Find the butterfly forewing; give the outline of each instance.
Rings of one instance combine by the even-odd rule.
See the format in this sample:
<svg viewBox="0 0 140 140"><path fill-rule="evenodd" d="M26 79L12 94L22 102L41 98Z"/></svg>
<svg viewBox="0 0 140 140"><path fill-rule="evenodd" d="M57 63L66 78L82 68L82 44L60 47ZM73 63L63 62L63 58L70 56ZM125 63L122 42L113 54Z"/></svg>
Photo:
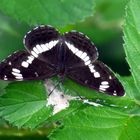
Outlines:
<svg viewBox="0 0 140 140"><path fill-rule="evenodd" d="M54 75L55 75L54 69L50 67L44 62L37 59L33 56L27 52L25 51L19 51L15 53L8 57L5 61L1 62L0 67L0 79L5 80L9 80L13 81L15 80L19 81L26 80L32 80L43 79L48 78Z"/></svg>
<svg viewBox="0 0 140 140"><path fill-rule="evenodd" d="M67 76L77 82L88 87L96 90L102 92L106 93L110 95L117 96L123 96L124 94L124 89L120 82L118 80L114 75L113 73L106 65L99 61L95 61L95 62L87 66L84 66L68 71Z"/></svg>
<svg viewBox="0 0 140 140"><path fill-rule="evenodd" d="M37 27L27 33L24 38L24 42L25 46L30 53L36 58L46 62L47 63L52 65L56 65L58 64L57 59L58 61L58 47L60 46L59 43L59 36L60 36L58 31L54 28L50 26L42 26L44 25ZM54 54L53 56L53 60L52 58L52 54Z"/></svg>
<svg viewBox="0 0 140 140"><path fill-rule="evenodd" d="M87 65L92 62L96 60L98 57L98 53L96 48L94 44L90 41L88 37L83 34L79 32L73 31L69 32L64 34L64 40L66 41L64 41L68 49L68 51L66 53L66 62L65 60L66 67L70 67L72 66L74 67ZM77 61L79 62L76 62Z"/></svg>

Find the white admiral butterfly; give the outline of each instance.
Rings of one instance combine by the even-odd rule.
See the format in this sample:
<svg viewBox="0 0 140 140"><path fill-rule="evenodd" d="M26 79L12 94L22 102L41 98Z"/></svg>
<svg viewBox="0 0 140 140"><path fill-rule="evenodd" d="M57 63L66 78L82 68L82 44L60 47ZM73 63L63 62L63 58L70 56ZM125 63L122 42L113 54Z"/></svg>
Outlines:
<svg viewBox="0 0 140 140"><path fill-rule="evenodd" d="M101 92L107 93L107 94L115 96L124 96L124 89L120 82L114 75L112 71L103 63L97 60L98 56L97 50L95 46L88 37L81 33L76 31L67 32L62 35L60 35L58 31L54 28L50 26L39 26L30 31L26 34L24 38L24 42L26 50L18 51L11 55L5 60L1 62L0 67L0 79L5 80L16 81L45 79L53 76L58 75L62 78L66 76L71 79L78 83Z"/></svg>

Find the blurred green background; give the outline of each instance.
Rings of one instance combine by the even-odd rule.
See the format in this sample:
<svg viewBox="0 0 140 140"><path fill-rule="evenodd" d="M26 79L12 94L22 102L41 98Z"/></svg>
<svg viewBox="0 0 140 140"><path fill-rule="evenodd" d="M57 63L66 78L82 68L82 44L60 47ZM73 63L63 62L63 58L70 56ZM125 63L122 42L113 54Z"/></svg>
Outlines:
<svg viewBox="0 0 140 140"><path fill-rule="evenodd" d="M122 27L124 20L125 7L128 0L97 0L96 3L96 9L92 17L86 18L86 20L82 22L74 24L75 25L70 25L58 29L62 32L69 31L73 29L82 32L87 35L88 35L97 47L99 52L99 59L109 66L113 71L121 75L125 76L130 74L128 65L125 59L125 55L123 47L123 36ZM0 60L4 59L6 57L13 52L24 48L22 41L25 34L28 31L32 28L29 25L19 22L0 12ZM20 138L24 135L24 131L26 136L21 138L26 139L32 139L36 137L36 139L46 139L45 133L40 135L41 137L37 137L35 136L39 134L39 131L35 131L34 133L29 133L25 130L19 130L18 132L16 128L11 128L7 123L2 120L0 122L0 135L2 140L7 138L11 139ZM22 136L20 133L20 131L23 131Z"/></svg>

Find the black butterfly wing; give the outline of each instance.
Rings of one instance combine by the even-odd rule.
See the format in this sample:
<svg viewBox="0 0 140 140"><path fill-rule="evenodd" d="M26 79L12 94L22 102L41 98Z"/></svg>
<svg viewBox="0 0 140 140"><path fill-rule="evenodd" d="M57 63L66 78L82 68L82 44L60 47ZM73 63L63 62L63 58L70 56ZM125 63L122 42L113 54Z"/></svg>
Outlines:
<svg viewBox="0 0 140 140"><path fill-rule="evenodd" d="M19 51L11 55L6 59L0 63L0 79L3 80L17 81L28 80L32 80L43 79L48 78L54 75L55 75L55 73L54 68L50 67L49 65L44 62L37 59L33 56L27 52L25 51Z"/></svg>
<svg viewBox="0 0 140 140"><path fill-rule="evenodd" d="M35 57L52 65L57 65L58 61L58 49L60 45L59 44L59 36L60 36L58 31L54 28L52 26L48 26L42 25L43 26L39 26L33 29L26 34L23 41L27 50ZM52 53L53 55L53 60L52 57Z"/></svg>
<svg viewBox="0 0 140 140"><path fill-rule="evenodd" d="M99 61L95 61L95 62L87 66L78 67L72 70L70 70L67 72L67 76L77 82L88 87L96 90L102 92L106 93L110 95L117 96L123 96L125 92L123 87L119 81L114 75L110 69L103 63Z"/></svg>
<svg viewBox="0 0 140 140"><path fill-rule="evenodd" d="M93 41L92 43L89 38L83 34L79 32L73 31L67 33L65 33L64 36L66 52L65 57L66 55L65 62L66 67L75 67L87 65L92 62L96 60L98 57L98 52L94 44L93 45Z"/></svg>

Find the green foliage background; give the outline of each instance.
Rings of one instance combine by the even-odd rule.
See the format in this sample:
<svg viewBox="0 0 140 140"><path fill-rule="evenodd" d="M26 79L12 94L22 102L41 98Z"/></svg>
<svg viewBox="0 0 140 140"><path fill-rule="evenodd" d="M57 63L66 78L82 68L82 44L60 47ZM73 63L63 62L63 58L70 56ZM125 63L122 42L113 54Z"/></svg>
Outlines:
<svg viewBox="0 0 140 140"><path fill-rule="evenodd" d="M140 70L140 17L139 13L140 9L140 2L136 0L60 0L12 0L0 0L0 61L16 50L23 49L23 45L22 40L25 33L31 29L31 28L40 24L50 24L58 28L62 33L74 29L84 33L89 36L96 45L99 51L100 57L98 58L112 68L115 72L119 74L118 77L124 86L127 95L123 97L113 97L98 93L85 87L83 87L68 79L64 82L63 90L68 90L68 94L73 94L73 89L90 100L103 105L97 107L82 103L81 101L71 101L69 108L60 112L53 116L52 113L52 107L46 107L46 102L47 96L43 81L23 82L15 82L11 83L0 81L0 139L15 139L40 139L61 140L65 139L70 140L76 139L81 140L131 140L140 140L140 76L139 78Z"/></svg>

